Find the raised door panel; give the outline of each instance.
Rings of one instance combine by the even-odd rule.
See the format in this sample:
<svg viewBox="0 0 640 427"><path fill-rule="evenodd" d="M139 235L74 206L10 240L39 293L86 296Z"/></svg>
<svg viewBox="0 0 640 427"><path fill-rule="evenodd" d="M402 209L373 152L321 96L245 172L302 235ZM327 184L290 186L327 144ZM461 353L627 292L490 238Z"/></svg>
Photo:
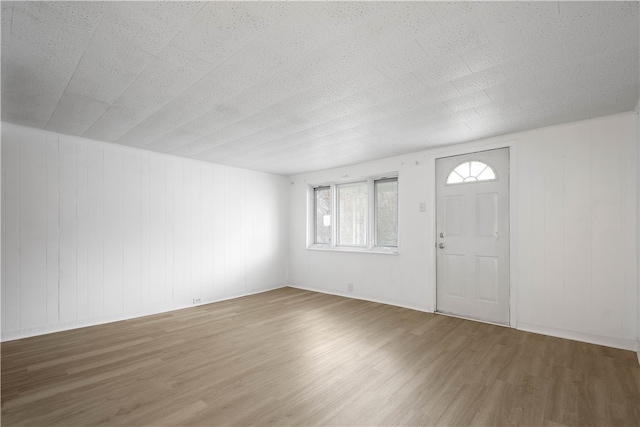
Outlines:
<svg viewBox="0 0 640 427"><path fill-rule="evenodd" d="M448 237L459 237L464 234L465 222L465 195L453 195L444 197L444 228L443 226L444 234Z"/></svg>
<svg viewBox="0 0 640 427"><path fill-rule="evenodd" d="M496 256L475 256L475 276L476 298L482 302L498 303L499 293L499 258Z"/></svg>
<svg viewBox="0 0 640 427"><path fill-rule="evenodd" d="M465 256L462 254L445 254L444 257L445 261L444 263L445 267L443 273L448 285L443 289L447 296L454 297L466 297L465 280Z"/></svg>
<svg viewBox="0 0 640 427"><path fill-rule="evenodd" d="M476 237L489 237L493 238L497 235L498 229L498 193L483 193L475 195L475 229Z"/></svg>

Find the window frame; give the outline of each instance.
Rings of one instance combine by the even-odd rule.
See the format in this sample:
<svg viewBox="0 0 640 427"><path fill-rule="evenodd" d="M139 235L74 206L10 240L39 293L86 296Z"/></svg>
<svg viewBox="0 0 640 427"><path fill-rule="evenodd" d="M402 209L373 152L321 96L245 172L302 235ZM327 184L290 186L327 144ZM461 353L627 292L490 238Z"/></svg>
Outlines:
<svg viewBox="0 0 640 427"><path fill-rule="evenodd" d="M336 223L335 232L335 247L343 247L366 248L370 239L369 227L370 219L370 205L369 201L370 197L370 190L368 180L360 180L351 182L335 184L335 204L336 208L335 225ZM358 186L364 183L366 202L365 201L364 224L364 244L348 244L340 243L341 222L340 221L341 205L339 192L341 188L345 188Z"/></svg>
<svg viewBox="0 0 640 427"><path fill-rule="evenodd" d="M307 210L307 250L322 250L350 252L373 253L399 255L400 241L400 180L398 172L394 172L366 177L356 177L338 181L324 182L308 185ZM366 194L367 200L365 218L365 245L350 245L338 244L339 222L338 187L352 185L358 183L366 183ZM381 246L377 245L376 227L377 223L376 212L376 202L375 185L376 181L385 181L394 179L397 183L397 246ZM330 203L331 221L330 230L331 236L330 243L316 243L316 226L317 210L315 194L318 188L330 188Z"/></svg>
<svg viewBox="0 0 640 427"><path fill-rule="evenodd" d="M312 189L313 219L313 236L312 240L314 245L330 245L333 240L333 226L334 222L332 209L333 205L331 198L331 194L332 194L330 186L317 186ZM317 242L318 233L317 228L318 221L317 196L318 190L329 190L329 213L331 218L329 226L330 232L329 242Z"/></svg>
<svg viewBox="0 0 640 427"><path fill-rule="evenodd" d="M399 193L398 176L393 177L384 177L373 180L372 189L373 194L371 198L372 202L371 209L373 210L372 215L374 220L372 225L371 236L374 247L383 248L397 248L399 244ZM378 194L376 191L376 183L391 182L396 181L396 245L387 245L379 244L378 239Z"/></svg>
<svg viewBox="0 0 640 427"><path fill-rule="evenodd" d="M490 163L485 160L470 159L472 160L467 160L460 163L450 170L449 174L447 174L445 181L445 186L454 186L466 184L476 184L488 182L494 182L499 180L499 177L496 168ZM458 173L454 171L461 166L468 163L469 165L473 162L481 163L485 165L485 169L488 168L493 172L495 178L489 179L484 179L480 180L476 179L472 181L463 181L469 177L463 177ZM450 183L449 179L454 172L464 180L461 182Z"/></svg>

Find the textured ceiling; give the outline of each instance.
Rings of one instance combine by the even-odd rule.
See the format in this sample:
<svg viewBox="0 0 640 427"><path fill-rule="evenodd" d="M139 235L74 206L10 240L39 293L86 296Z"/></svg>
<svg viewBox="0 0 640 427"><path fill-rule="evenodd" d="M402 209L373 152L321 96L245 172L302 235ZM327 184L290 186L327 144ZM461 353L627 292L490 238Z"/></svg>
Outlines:
<svg viewBox="0 0 640 427"><path fill-rule="evenodd" d="M496 135L632 110L639 97L639 2L76 2L2 2L2 121L213 162L286 175L327 168Z"/></svg>

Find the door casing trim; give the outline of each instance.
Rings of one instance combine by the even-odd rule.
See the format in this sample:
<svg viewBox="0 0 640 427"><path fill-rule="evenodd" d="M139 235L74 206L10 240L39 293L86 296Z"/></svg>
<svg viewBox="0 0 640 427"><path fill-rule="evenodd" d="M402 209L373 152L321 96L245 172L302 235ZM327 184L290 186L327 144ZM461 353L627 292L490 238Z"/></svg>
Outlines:
<svg viewBox="0 0 640 427"><path fill-rule="evenodd" d="M428 236L427 257L429 261L430 269L427 285L431 284L431 290L430 294L434 314L437 310L436 279L436 253L435 246L437 233L436 192L435 163L438 158L469 154L477 152L503 148L509 148L509 259L509 327L517 329L517 245L517 237L516 233L517 217L516 203L517 187L516 173L517 169L517 140L512 139L489 143L472 143L440 148L431 150L424 158L430 172L426 175L428 188L432 189L429 196L431 218L429 219L431 226L427 228Z"/></svg>

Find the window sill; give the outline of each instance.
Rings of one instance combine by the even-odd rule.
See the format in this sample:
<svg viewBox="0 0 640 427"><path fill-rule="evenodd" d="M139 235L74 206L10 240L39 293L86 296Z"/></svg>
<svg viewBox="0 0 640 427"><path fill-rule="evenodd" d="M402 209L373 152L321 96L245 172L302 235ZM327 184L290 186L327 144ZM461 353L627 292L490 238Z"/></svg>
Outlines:
<svg viewBox="0 0 640 427"><path fill-rule="evenodd" d="M366 253L369 254L394 255L396 256L399 255L399 248L392 248L376 247L369 249L370 248L352 247L333 247L325 246L313 245L307 247L307 250L319 251L334 252Z"/></svg>

